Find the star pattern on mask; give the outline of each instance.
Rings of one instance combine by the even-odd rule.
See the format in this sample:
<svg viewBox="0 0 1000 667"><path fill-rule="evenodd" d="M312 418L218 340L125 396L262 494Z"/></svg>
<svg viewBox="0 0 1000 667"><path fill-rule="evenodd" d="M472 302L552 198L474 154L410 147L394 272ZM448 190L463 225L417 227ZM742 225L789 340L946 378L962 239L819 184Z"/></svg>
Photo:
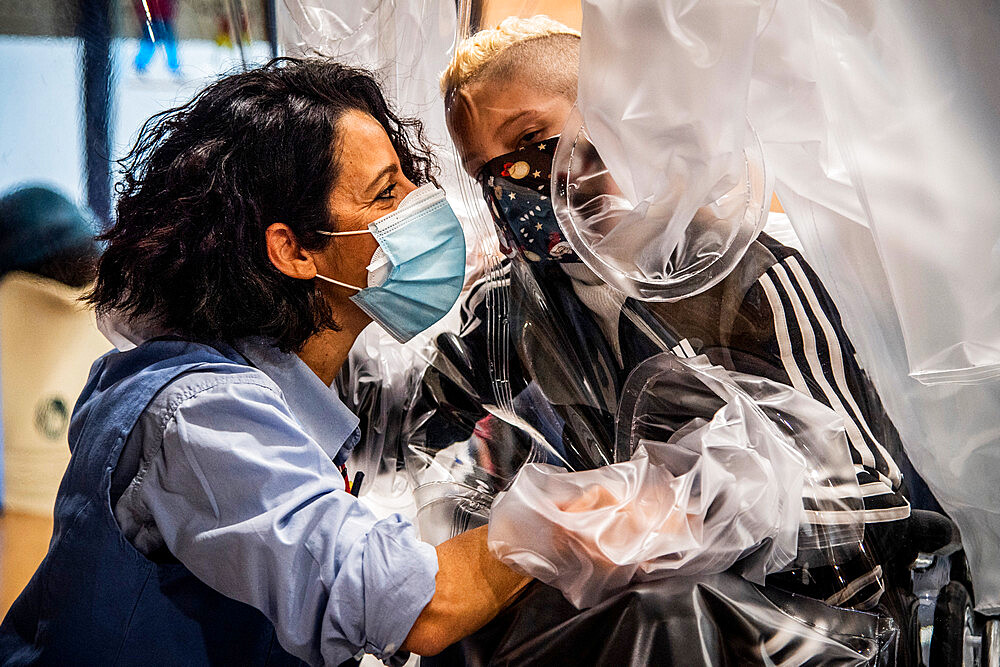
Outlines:
<svg viewBox="0 0 1000 667"><path fill-rule="evenodd" d="M518 147L514 153L494 158L485 169L486 178L481 181L485 186L485 195L495 207L494 216L509 235L511 247L517 248L525 259L530 262L560 261L578 261L557 227L549 196L551 172L552 151L547 150L549 141L538 144Z"/></svg>

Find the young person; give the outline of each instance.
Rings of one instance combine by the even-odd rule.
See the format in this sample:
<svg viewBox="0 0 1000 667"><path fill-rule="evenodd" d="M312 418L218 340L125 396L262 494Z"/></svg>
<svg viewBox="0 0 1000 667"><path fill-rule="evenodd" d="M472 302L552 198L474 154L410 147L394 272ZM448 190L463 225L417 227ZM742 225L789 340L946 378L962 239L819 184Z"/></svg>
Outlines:
<svg viewBox="0 0 1000 667"><path fill-rule="evenodd" d="M555 145L576 100L579 34L545 17L505 20L497 28L480 31L461 43L441 80L451 133L466 171L478 181L503 237L516 256L507 278L518 312L511 315L512 347L510 386L540 393L559 414L563 432L556 436L579 452L577 462L587 468L602 463L589 455L588 443L613 444L616 401L625 377L642 361L663 350L659 342L667 339L680 356L703 354L724 368L781 382L827 405L843 418L863 500L865 522L872 525L908 518L910 506L901 491L902 476L894 457L902 454L898 435L855 355L834 303L801 254L762 233L736 267L717 285L699 294L673 302L642 302L626 297L593 274L569 248L556 221L548 188ZM878 602L885 588L877 556L854 559L835 568L822 567L771 576L768 581L840 606L871 610ZM487 299L482 294L499 286L486 280L469 298L465 337L448 345L464 347L468 358L483 356ZM435 437L461 437L461 426L472 424L483 414L474 412L447 425L431 424ZM445 378L428 378L434 399L465 407ZM584 379L577 392L560 368L575 367ZM532 226L526 230L521 216L530 211Z"/></svg>

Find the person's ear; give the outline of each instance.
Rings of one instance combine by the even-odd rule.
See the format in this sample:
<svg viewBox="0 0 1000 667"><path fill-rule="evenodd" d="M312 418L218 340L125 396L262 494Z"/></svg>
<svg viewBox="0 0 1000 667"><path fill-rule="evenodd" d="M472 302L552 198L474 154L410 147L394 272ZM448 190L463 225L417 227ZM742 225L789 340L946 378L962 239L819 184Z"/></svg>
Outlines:
<svg viewBox="0 0 1000 667"><path fill-rule="evenodd" d="M311 252L304 249L299 243L292 229L286 223L275 223L266 228L265 235L268 257L277 270L290 277L298 279L313 279L318 272Z"/></svg>

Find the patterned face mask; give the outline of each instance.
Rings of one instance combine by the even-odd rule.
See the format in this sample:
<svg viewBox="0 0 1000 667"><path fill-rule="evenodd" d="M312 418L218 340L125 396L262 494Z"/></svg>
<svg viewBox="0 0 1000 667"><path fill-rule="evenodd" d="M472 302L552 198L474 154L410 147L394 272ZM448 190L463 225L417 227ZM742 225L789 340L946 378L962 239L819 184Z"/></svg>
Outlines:
<svg viewBox="0 0 1000 667"><path fill-rule="evenodd" d="M550 177L555 149L559 138L555 136L523 147L515 151L495 158L486 163L477 177L496 223L503 232L510 247L516 248L527 261L533 263L562 262L579 262L580 260L566 241L559 227L552 205L550 193Z"/></svg>

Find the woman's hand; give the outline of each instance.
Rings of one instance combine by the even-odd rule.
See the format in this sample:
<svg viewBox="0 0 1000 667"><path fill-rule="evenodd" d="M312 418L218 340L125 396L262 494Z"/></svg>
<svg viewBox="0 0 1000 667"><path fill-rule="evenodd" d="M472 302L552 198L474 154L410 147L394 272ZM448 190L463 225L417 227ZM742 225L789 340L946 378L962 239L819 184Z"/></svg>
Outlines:
<svg viewBox="0 0 1000 667"><path fill-rule="evenodd" d="M691 529L691 525L700 521L700 517L688 514L676 505L668 508L664 515L662 505L643 502L642 496L624 502L601 484L591 484L579 496L558 506L560 510L567 513L593 513L594 522L603 525L604 529L600 531L589 530L582 533L563 528L569 537L586 549L596 566L614 567L615 563L607 551L619 552L643 541L648 534L669 535L673 534L680 535L685 534Z"/></svg>

